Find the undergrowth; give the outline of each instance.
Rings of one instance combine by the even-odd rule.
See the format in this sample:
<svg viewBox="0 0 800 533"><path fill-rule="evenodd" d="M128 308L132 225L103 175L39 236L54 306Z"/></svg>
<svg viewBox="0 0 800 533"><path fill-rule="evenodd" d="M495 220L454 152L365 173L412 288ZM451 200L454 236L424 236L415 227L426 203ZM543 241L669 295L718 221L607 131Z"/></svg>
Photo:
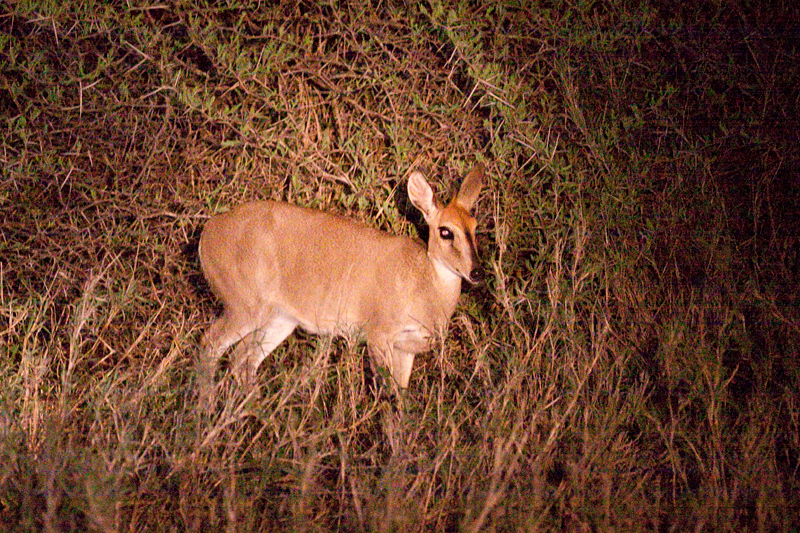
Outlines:
<svg viewBox="0 0 800 533"><path fill-rule="evenodd" d="M173 2L137 6L125 3L16 1L0 12L0 115L3 119L0 190L0 522L6 531L684 531L797 531L800 451L798 264L798 59L797 7L748 3L582 2L317 3ZM199 232L208 216L250 198L273 198L341 213L398 235L417 231L404 189L410 170L424 169L444 200L475 161L485 162L489 182L476 210L487 282L465 293L447 336L432 353L418 356L409 391L397 398L378 387L362 343L294 334L261 366L258 395L240 388L222 371L222 403L212 415L197 410L193 371L200 335L220 310L200 274L196 251Z"/></svg>

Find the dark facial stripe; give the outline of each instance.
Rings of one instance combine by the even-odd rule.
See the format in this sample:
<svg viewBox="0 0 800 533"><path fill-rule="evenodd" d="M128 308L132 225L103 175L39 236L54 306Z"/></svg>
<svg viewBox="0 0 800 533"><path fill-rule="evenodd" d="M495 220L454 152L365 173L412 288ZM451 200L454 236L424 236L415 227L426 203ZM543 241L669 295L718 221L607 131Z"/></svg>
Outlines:
<svg viewBox="0 0 800 533"><path fill-rule="evenodd" d="M477 260L478 255L477 253L477 249L474 236L471 231L465 231L465 235L470 249L473 262Z"/></svg>

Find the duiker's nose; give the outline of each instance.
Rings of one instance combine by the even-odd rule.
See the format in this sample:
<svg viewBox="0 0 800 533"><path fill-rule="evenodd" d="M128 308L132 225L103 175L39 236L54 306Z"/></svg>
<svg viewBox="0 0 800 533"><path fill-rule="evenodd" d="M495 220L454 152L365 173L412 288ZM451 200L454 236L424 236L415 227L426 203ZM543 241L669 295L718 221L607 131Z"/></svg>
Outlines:
<svg viewBox="0 0 800 533"><path fill-rule="evenodd" d="M484 271L482 267L476 266L470 273L470 282L473 284L477 284L481 283L484 279Z"/></svg>

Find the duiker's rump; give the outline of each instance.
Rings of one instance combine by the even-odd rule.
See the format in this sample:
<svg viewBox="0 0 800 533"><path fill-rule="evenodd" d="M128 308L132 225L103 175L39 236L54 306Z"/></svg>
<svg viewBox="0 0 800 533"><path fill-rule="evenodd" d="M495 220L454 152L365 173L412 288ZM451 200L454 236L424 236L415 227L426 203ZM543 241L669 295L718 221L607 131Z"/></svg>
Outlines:
<svg viewBox="0 0 800 533"><path fill-rule="evenodd" d="M345 334L359 328L364 332L373 360L387 368L400 387L407 388L415 355L428 349L431 336L446 325L453 313L460 293L462 279L472 283L480 277L475 244L475 220L469 213L483 185L484 166L479 163L465 178L456 197L446 206L441 206L421 172L412 173L408 182L409 199L422 213L430 229L427 250L419 242L407 237L393 236L333 214L272 201L252 202L211 218L200 238L199 254L203 271L211 288L224 304L224 313L205 334L199 369L200 393L205 400L212 397L213 377L219 358L228 347L240 340L244 344L232 355L231 368L241 382L250 383L259 365L297 326L312 333Z"/></svg>

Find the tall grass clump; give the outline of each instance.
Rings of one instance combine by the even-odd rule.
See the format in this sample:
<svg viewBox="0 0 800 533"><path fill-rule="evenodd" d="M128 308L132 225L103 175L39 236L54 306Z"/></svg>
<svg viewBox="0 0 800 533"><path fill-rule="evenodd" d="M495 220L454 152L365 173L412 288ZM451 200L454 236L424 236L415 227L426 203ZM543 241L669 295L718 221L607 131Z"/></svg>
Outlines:
<svg viewBox="0 0 800 533"><path fill-rule="evenodd" d="M0 11L0 377L0 523L6 531L797 531L800 453L798 265L798 59L797 7L734 1L726 3L605 2L255 3L11 2ZM445 339L417 360L409 390L398 396L381 386L358 339L333 339L295 334L261 366L258 390L241 390L222 369L218 409L198 411L193 369L201 333L220 310L200 274L196 251L199 232L208 216L248 199L273 198L341 213L393 233L415 235L417 222L403 192L410 169L423 168L445 197L476 160L486 164L489 184L476 209L487 280L464 295Z"/></svg>

